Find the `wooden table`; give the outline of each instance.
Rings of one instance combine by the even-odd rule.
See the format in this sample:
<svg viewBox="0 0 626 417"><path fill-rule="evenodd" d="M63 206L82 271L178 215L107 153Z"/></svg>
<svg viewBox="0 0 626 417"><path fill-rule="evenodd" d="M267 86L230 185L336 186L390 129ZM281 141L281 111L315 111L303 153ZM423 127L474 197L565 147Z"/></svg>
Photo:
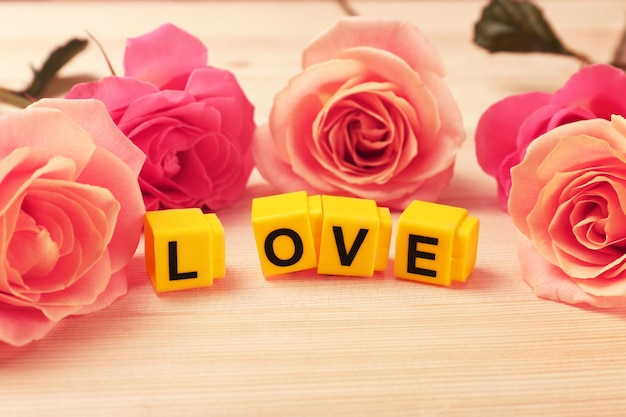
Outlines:
<svg viewBox="0 0 626 417"><path fill-rule="evenodd" d="M392 272L370 279L311 276L267 281L261 274L249 220L251 199L274 191L255 173L241 201L218 213L227 233L227 277L210 288L155 296L143 266L143 246L132 261L129 294L101 313L66 319L43 340L19 349L0 346L0 416L291 416L324 415L386 416L395 415L436 416L601 416L626 414L626 311L576 307L538 299L522 280L515 251L513 224L497 203L494 181L481 172L474 157L473 134L478 118L489 104L507 95L535 90L554 91L580 66L573 60L551 56L489 55L471 43L473 25L486 1L353 1L358 13L402 17L421 27L439 49L450 73L447 80L462 110L469 137L460 154L454 180L440 202L465 207L481 220L478 260L469 282L445 288L394 279ZM0 85L20 88L29 78L29 64L38 65L52 47L88 30L101 42L119 72L125 38L140 35L169 20L201 38L210 49L210 64L234 71L256 109L257 122L266 121L274 94L299 70L301 48L344 13L336 2L262 1L167 2L0 2ZM626 18L624 1L544 1L540 2L564 40L600 61L609 61ZM100 78L108 71L99 51L93 44L61 73L68 85L88 75Z"/></svg>

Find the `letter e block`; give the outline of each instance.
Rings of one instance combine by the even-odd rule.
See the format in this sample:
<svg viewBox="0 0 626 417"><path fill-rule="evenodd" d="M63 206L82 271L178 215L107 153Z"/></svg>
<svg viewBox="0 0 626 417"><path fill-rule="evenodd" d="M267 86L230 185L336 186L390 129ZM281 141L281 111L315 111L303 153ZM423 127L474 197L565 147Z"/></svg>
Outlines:
<svg viewBox="0 0 626 417"><path fill-rule="evenodd" d="M391 232L391 218L388 209L379 209L374 200L326 195L322 195L322 210L323 214L319 260L317 272L322 274L358 276L371 277L375 270L386 268ZM382 234L383 238L382 249L379 250L379 238ZM381 223L384 229L381 234Z"/></svg>
<svg viewBox="0 0 626 417"><path fill-rule="evenodd" d="M262 271L266 277L314 268L317 264L316 245L311 225L311 218L309 212L309 199L305 191L281 194L253 199L252 204L251 220L256 244Z"/></svg>
<svg viewBox="0 0 626 417"><path fill-rule="evenodd" d="M397 278L406 279L441 285L450 285L452 281L466 282L474 266L477 252L479 222L477 218L469 216L466 209L422 201L413 201L399 217L396 235L395 262L395 274Z"/></svg>
<svg viewBox="0 0 626 417"><path fill-rule="evenodd" d="M224 230L215 213L205 214L198 208L190 209L173 209L147 212L144 221L145 258L146 268L154 289L157 293L203 287L212 285L214 278L225 277L225 239Z"/></svg>

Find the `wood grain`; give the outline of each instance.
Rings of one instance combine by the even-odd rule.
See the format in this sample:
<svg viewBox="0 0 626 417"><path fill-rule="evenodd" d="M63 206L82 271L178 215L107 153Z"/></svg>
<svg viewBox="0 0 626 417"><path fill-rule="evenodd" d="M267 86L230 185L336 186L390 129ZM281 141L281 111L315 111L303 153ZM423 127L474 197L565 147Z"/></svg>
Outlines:
<svg viewBox="0 0 626 417"><path fill-rule="evenodd" d="M249 219L251 198L274 192L255 172L242 200L219 214L227 235L227 277L212 288L155 296L145 272L141 245L131 264L130 294L103 312L64 320L46 339L17 350L0 345L0 416L166 416L303 416L316 415L395 416L558 416L623 415L626 411L626 311L575 307L537 299L521 278L515 250L513 224L497 204L495 183L480 170L474 157L473 134L478 118L488 105L510 94L532 91L555 91L579 66L568 58L533 55L490 55L471 44L471 32L484 1L354 1L350 3L359 13L402 17L420 26L438 48L449 70L447 80L463 112L469 137L460 154L454 180L440 202L467 207L481 222L478 261L467 284L443 288L393 279L391 262L387 272L371 278L335 278L301 274L289 279L265 280L260 272ZM257 122L266 122L274 96L299 69L300 53L305 44L344 13L335 2L234 1L222 2L159 2L0 2L0 85L19 88L29 79L28 65L39 63L50 49L87 29L99 39L120 74L125 39L148 31L169 20L201 38L210 49L210 64L233 70L256 108ZM540 2L564 40L601 61L609 61L625 20L624 1L545 1ZM62 71L68 82L107 75L107 66L94 45Z"/></svg>

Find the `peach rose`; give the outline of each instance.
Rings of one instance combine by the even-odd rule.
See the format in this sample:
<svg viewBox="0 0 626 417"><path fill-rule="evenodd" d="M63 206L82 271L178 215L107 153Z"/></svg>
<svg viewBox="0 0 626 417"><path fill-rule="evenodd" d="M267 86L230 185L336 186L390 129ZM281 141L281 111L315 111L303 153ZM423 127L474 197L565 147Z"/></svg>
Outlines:
<svg viewBox="0 0 626 417"><path fill-rule="evenodd" d="M145 209L137 180L145 156L116 127L103 104L94 100L40 100L24 110L0 116L0 215L2 235L0 242L0 341L17 346L42 338L58 322L69 315L84 314L104 308L127 291L126 270L139 242Z"/></svg>
<svg viewBox="0 0 626 417"><path fill-rule="evenodd" d="M502 207L506 210L511 184L510 169L521 161L528 145L540 135L558 126L576 121L597 118L609 119L612 114L626 115L626 102L623 98L626 93L626 74L621 70L606 64L597 64L583 68L575 74L554 94L536 92L510 96L490 106L482 115L477 126L475 138L477 159L482 169L488 174L496 179L498 187L498 196Z"/></svg>
<svg viewBox="0 0 626 417"><path fill-rule="evenodd" d="M171 24L164 24L151 32L135 38L128 39L124 57L125 77L110 76L96 82L78 84L68 93L67 98L96 98L104 102L117 126L148 156L139 178L147 210L195 207L211 210L219 210L232 204L241 196L253 167L251 143L255 125L253 117L254 109L231 72L207 66L208 51L199 39Z"/></svg>
<svg viewBox="0 0 626 417"><path fill-rule="evenodd" d="M539 297L570 303L585 303L599 307L626 306L626 194L626 120L619 116L613 116L611 120L597 119L576 122L558 127L544 134L531 143L522 162L511 170L512 186L509 199L509 212L520 233L518 247L523 278L534 290Z"/></svg>
<svg viewBox="0 0 626 417"><path fill-rule="evenodd" d="M303 71L291 79L288 85L276 95L268 124L257 128L253 146L254 160L261 174L281 192L305 190L312 194L334 194L372 199L390 208L402 209L415 199L436 200L450 181L457 151L465 137L461 114L443 79L445 73L442 61L434 48L416 27L406 22L386 18L366 17L346 17L315 39L304 49L302 63Z"/></svg>

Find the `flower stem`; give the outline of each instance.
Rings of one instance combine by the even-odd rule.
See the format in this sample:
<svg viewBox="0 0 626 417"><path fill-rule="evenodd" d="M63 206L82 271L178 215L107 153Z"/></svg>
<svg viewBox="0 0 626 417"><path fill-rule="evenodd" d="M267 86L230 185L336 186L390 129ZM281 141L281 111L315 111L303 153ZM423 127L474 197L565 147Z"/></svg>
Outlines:
<svg viewBox="0 0 626 417"><path fill-rule="evenodd" d="M349 4L348 0L337 0L338 3L344 12L347 16L357 16L359 15L357 11L353 8L351 4Z"/></svg>
<svg viewBox="0 0 626 417"><path fill-rule="evenodd" d="M12 91L0 87L0 101L13 106L21 108L24 108L31 104L32 104L32 100L28 99L22 95Z"/></svg>
<svg viewBox="0 0 626 417"><path fill-rule="evenodd" d="M568 48L567 52L569 55L573 57L579 61L584 65L590 65L594 63L594 61L587 55L583 53L569 49Z"/></svg>

